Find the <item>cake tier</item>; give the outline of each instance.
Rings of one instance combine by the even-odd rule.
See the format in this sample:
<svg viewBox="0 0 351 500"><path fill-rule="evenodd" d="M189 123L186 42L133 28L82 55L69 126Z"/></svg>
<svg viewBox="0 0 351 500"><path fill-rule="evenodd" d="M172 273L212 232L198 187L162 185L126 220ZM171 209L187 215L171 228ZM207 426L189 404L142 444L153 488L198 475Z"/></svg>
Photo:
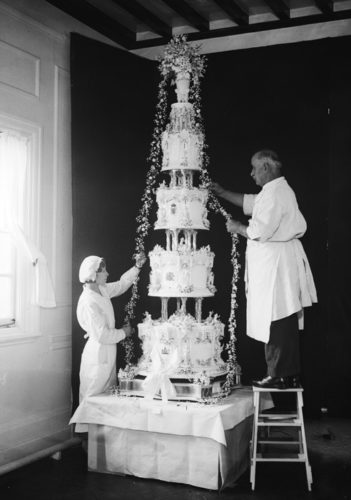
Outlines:
<svg viewBox="0 0 351 500"><path fill-rule="evenodd" d="M156 198L158 206L157 220L155 224L155 229L209 229L209 222L207 218L207 211L206 206L208 195L207 189L176 187L167 187L162 183L156 192Z"/></svg>
<svg viewBox="0 0 351 500"><path fill-rule="evenodd" d="M167 377L172 378L188 378L198 380L206 376L213 377L226 373L227 368L221 357L222 348L220 341L224 333L224 325L219 320L217 316L210 315L207 319L198 323L192 315L181 312L176 312L167 321L153 320L148 313L143 322L138 325L139 337L142 341L143 355L138 365L138 373L145 376L157 368L161 371L167 370Z"/></svg>
<svg viewBox="0 0 351 500"><path fill-rule="evenodd" d="M189 250L183 241L179 245L177 250L165 250L157 244L149 254L151 270L150 277L149 296L172 297L205 297L214 295L215 289L213 282L213 275L212 271L214 255L210 250L209 246L196 250Z"/></svg>
<svg viewBox="0 0 351 500"><path fill-rule="evenodd" d="M193 105L190 103L176 103L172 104L172 109L170 115L170 122L162 135L162 149L163 155L162 170L180 170L185 169L200 170L202 165L203 135L199 127L195 122Z"/></svg>

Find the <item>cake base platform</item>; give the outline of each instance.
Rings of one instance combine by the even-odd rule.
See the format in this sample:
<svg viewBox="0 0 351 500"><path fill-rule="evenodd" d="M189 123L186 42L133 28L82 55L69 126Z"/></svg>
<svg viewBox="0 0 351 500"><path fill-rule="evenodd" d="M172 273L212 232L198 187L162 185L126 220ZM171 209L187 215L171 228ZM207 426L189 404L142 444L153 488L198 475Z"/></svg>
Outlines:
<svg viewBox="0 0 351 500"><path fill-rule="evenodd" d="M172 378L170 379L176 391L176 396L168 399L178 401L201 401L207 398L214 397L220 393L222 385L223 385L226 379L226 373L212 378L209 385L203 385L197 384L186 378ZM145 392L143 388L143 383L146 377L142 375L138 375L132 379L125 379L119 380L119 390L122 395L126 395L144 397L146 396ZM153 399L162 399L161 393L156 393ZM239 383L237 387L240 387Z"/></svg>

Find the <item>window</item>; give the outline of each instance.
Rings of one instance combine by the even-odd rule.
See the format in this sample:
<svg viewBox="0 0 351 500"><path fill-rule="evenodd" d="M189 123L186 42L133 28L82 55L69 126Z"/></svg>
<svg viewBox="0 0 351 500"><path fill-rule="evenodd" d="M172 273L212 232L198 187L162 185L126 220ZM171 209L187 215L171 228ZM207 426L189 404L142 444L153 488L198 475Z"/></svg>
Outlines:
<svg viewBox="0 0 351 500"><path fill-rule="evenodd" d="M39 309L33 298L33 289L35 278L33 262L33 250L38 232L38 197L40 129L34 125L9 117L0 115L0 343L24 341L39 335Z"/></svg>
<svg viewBox="0 0 351 500"><path fill-rule="evenodd" d="M18 316L17 297L16 291L19 284L19 271L17 265L17 251L13 235L16 225L23 231L25 189L24 188L28 155L28 138L13 131L4 130L0 132L0 327L5 328L16 325L16 316Z"/></svg>
<svg viewBox="0 0 351 500"><path fill-rule="evenodd" d="M7 232L3 230L0 230L0 328L3 328L16 325L16 286L17 282L16 263L16 250L12 242L11 235Z"/></svg>

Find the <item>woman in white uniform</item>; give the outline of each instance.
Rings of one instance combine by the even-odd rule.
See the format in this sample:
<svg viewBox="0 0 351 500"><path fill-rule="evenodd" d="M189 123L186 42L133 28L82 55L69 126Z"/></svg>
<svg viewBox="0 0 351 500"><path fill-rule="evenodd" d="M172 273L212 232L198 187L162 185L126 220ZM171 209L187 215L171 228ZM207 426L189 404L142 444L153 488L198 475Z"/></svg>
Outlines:
<svg viewBox="0 0 351 500"><path fill-rule="evenodd" d="M105 391L111 386L116 384L116 363L117 343L134 333L132 327L127 323L120 329L115 329L115 319L113 307L110 299L126 292L134 282L146 260L144 253L136 256L136 265L122 275L119 281L110 283L106 282L109 275L103 258L96 256L86 257L81 264L79 272L79 279L83 286L83 291L79 299L77 307L77 318L81 327L86 333L85 337L88 339L82 354L80 370L80 381L79 400L81 404L86 397L96 395ZM87 432L87 425L77 423L76 432Z"/></svg>

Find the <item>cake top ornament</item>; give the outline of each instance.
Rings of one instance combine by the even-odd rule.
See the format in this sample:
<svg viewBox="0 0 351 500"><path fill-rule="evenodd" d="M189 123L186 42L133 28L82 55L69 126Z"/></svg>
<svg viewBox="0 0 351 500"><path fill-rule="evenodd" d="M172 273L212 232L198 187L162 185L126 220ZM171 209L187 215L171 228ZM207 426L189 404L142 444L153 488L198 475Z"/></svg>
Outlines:
<svg viewBox="0 0 351 500"><path fill-rule="evenodd" d="M192 81L193 90L193 94L199 93L199 87L200 79L204 76L206 67L206 57L199 54L200 46L193 46L187 42L187 37L184 33L173 37L165 49L164 55L159 58L159 69L164 80L172 79L171 83L176 85L177 102L188 102L190 87L190 81Z"/></svg>
<svg viewBox="0 0 351 500"><path fill-rule="evenodd" d="M194 83L198 82L204 75L206 67L206 57L199 54L200 45L192 46L187 41L187 36L184 34L174 36L166 47L163 56L159 58L159 69L163 77L177 77L178 74L185 76L191 74Z"/></svg>

